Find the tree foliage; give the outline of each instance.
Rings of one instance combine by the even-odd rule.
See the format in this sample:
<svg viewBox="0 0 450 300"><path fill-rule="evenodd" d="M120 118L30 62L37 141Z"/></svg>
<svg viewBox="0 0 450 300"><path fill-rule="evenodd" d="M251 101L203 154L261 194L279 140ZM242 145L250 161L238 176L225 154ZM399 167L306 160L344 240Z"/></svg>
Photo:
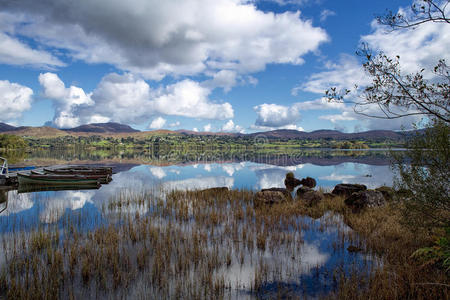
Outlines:
<svg viewBox="0 0 450 300"><path fill-rule="evenodd" d="M0 137L0 148L7 149L20 149L24 148L28 145L27 144L24 139L18 136L5 134L1 134Z"/></svg>
<svg viewBox="0 0 450 300"><path fill-rule="evenodd" d="M412 3L409 12L399 12L395 13L391 11L387 11L386 14L376 17L379 24L387 25L393 29L404 28L410 28L429 22L437 22L450 23L450 19L446 12L447 7L450 2L450 0L420 0Z"/></svg>
<svg viewBox="0 0 450 300"><path fill-rule="evenodd" d="M396 185L400 189L412 191L404 202L405 206L404 214L409 224L416 228L450 227L450 143L450 126L444 122L440 121L436 121L433 125L423 131L419 131L414 138L410 141L409 150L406 155L396 158L395 168L399 175Z"/></svg>
<svg viewBox="0 0 450 300"><path fill-rule="evenodd" d="M432 119L438 119L450 124L450 68L444 59L436 57L436 66L431 70L422 69L416 73L406 74L401 71L400 56L390 57L383 53L372 53L367 44L363 44L357 52L365 61L362 66L371 82L361 89L355 85L355 90L360 100L348 101L354 104L354 111L365 116L388 119L393 119L415 115L422 115ZM446 7L450 1L441 1L423 0L414 2L409 13L402 14L389 12L385 15L378 18L379 23L390 26L394 30L400 28L413 28L427 22L443 22L450 25L450 22L446 15ZM348 89L339 90L334 86L325 92L329 101L346 102L349 94L353 91ZM373 105L378 106L379 110L374 114Z"/></svg>

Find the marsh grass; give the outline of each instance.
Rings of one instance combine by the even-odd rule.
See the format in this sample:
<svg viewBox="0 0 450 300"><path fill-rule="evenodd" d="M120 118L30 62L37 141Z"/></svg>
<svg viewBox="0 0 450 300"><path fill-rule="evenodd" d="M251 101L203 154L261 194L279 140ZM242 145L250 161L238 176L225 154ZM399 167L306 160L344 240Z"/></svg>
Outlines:
<svg viewBox="0 0 450 300"><path fill-rule="evenodd" d="M342 198L327 199L312 208L299 201L287 202L269 207L253 208L254 192L247 190L165 191L161 194L155 190L145 191L125 189L108 200L102 207L102 215L108 222L99 222L93 230L80 230L81 217L66 218L58 224L42 226L29 230L17 224L13 232L2 235L3 261L0 272L0 297L11 299L104 298L183 298L194 299L304 297L395 299L415 298L434 299L448 297L448 287L421 284L425 282L447 284L449 279L444 273L429 266L421 266L410 258L412 251L432 241L430 233L413 233L401 226L397 203L392 203L383 208L371 209L355 214L347 209ZM364 258L357 264L340 259L331 271L324 269L319 261L307 262L305 254L308 247L304 234L312 231L320 233L337 232L328 251L344 255L349 244L362 249ZM306 292L311 279L318 290L314 295ZM268 290L268 284L276 287Z"/></svg>

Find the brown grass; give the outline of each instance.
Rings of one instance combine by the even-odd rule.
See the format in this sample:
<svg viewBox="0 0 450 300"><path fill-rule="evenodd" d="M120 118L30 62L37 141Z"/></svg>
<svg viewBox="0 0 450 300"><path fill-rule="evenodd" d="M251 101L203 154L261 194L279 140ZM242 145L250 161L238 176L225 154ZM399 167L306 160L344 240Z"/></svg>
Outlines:
<svg viewBox="0 0 450 300"><path fill-rule="evenodd" d="M17 299L96 298L185 298L206 299L239 298L241 289L249 291L248 297L264 295L264 285L271 282L287 282L297 277L303 263L295 257L301 257L303 243L302 232L309 229L314 221L304 215L318 218L329 212L320 222L319 232L332 228L339 230L339 237L333 244L334 251L348 251L343 246L349 242L362 249L365 254L383 260L380 265L367 264L363 269L353 268L351 272L344 272L341 265L329 274L336 284L329 295L321 295L330 299L449 299L448 278L444 272L431 266L423 266L410 258L413 251L432 242L432 232L413 232L402 226L398 203L391 203L384 207L367 209L356 215L346 207L342 198L328 199L310 208L300 201L288 202L255 210L252 201L255 192L244 190L233 190L229 192L209 191L170 191L159 195L152 191L138 191L126 190L111 198L101 209L108 222L91 231L79 231L77 225L82 218L68 218L61 229L55 226L42 226L28 233L19 227L7 238L3 237L3 255L6 262L0 271L0 298ZM234 270L250 266L255 270L249 277L237 283L228 275ZM285 291L281 285L276 293L266 297L299 297L303 295ZM319 276L319 267L311 269L311 274ZM355 230L346 230L340 219Z"/></svg>

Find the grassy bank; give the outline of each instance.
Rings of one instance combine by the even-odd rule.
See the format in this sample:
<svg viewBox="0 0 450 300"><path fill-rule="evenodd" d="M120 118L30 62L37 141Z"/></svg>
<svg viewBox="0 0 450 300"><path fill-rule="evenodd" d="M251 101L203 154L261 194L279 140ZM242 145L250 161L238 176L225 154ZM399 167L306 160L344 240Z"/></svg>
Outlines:
<svg viewBox="0 0 450 300"><path fill-rule="evenodd" d="M2 268L0 272L0 297L11 299L98 298L193 298L197 299L244 298L294 298L313 297L352 299L406 299L410 298L433 299L445 299L449 293L449 279L444 271L431 264L425 264L410 257L416 249L433 244L433 232L412 232L401 224L399 204L391 203L384 207L369 209L357 214L348 209L341 198L325 200L314 207L307 207L301 202L289 202L254 210L253 201L254 192L245 190L225 192L219 190L187 192L141 191L127 189L103 203L101 219L92 231L83 226L83 215L62 218L58 224L43 225L30 231L25 231L20 224L14 224L13 229L2 236ZM323 268L324 254L308 252L311 247L307 237L312 234L322 237L332 237L328 251L343 260L337 260L332 270ZM308 289L308 284L323 293L315 293Z"/></svg>

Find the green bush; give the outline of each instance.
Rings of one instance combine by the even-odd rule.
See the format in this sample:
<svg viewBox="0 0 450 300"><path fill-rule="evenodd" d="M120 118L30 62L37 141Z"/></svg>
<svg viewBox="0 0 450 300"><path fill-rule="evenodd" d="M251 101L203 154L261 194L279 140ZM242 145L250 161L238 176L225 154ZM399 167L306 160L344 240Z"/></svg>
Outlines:
<svg viewBox="0 0 450 300"><path fill-rule="evenodd" d="M26 148L27 144L23 138L18 136L13 135L1 134L0 137L0 148L7 149L21 149Z"/></svg>
<svg viewBox="0 0 450 300"><path fill-rule="evenodd" d="M448 124L436 121L428 128L423 131L419 131L411 140L406 154L401 157L396 156L396 162L394 166L398 173L398 177L396 182L397 188L411 191L410 196L404 198L404 202L405 206L404 213L405 220L415 228L424 228L428 229L437 228L445 228L450 227L450 201L449 197L450 191L450 145L449 140L450 129Z"/></svg>

